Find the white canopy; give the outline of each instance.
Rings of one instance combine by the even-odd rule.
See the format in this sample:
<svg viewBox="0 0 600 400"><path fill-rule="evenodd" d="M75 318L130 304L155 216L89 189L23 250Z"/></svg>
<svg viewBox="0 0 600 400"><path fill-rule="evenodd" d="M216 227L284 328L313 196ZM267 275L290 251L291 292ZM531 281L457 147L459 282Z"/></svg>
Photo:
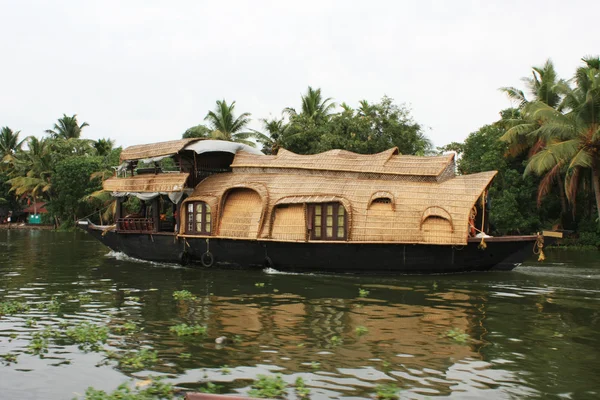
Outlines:
<svg viewBox="0 0 600 400"><path fill-rule="evenodd" d="M241 143L219 140L199 140L201 141L194 142L186 146L185 146L183 150L190 150L195 151L198 155L207 152L227 152L235 154L239 151L244 151L252 154L259 155L263 155L263 153L257 149L253 147Z"/></svg>

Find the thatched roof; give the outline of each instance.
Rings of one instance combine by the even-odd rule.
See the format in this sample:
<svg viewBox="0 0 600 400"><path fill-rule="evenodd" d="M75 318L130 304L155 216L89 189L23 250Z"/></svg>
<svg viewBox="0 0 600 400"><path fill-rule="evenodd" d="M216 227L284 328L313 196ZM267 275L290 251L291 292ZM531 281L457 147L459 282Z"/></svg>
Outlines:
<svg viewBox="0 0 600 400"><path fill-rule="evenodd" d="M149 174L137 175L125 178L121 178L113 177L103 182L103 189L108 191L115 192L151 193L162 192L180 192L184 189L186 181L189 175L188 173L161 173L159 174Z"/></svg>
<svg viewBox="0 0 600 400"><path fill-rule="evenodd" d="M374 179L348 179L342 176L310 174L299 170L276 174L237 172L235 168L233 173L213 175L198 185L187 201L207 201L217 212L215 221L219 220L218 214L223 207L224 196L229 190L247 188L254 191L260 196L263 206L258 238L264 239L285 240L285 236L273 235L282 231L281 226L273 231L272 225L277 205L335 201L340 202L346 208L349 224L348 240L362 242L421 243L463 245L467 243L469 214L475 203L495 175L495 171L455 177L439 182ZM437 157L438 161L429 170L431 174L443 167L443 157ZM364 163L368 165L350 164L355 169L377 168L369 163ZM332 167L334 163L323 160L321 167ZM376 203L374 196L390 200ZM412 156L403 168L412 162L419 163ZM299 164L304 168L310 169L311 165ZM289 230L297 229L297 221ZM241 158L249 162L250 158L245 155ZM428 161L423 159L423 165L428 165ZM380 154L372 157L385 158Z"/></svg>
<svg viewBox="0 0 600 400"><path fill-rule="evenodd" d="M324 171L341 173L348 172L366 174L427 177L431 178L446 177L445 171L449 170L454 176L454 154L430 157L408 156L398 155L398 148L393 148L380 153L371 155L359 154L342 150L333 150L313 155L299 155L284 149L280 149L277 155L265 156L259 156L241 152L236 155L232 167L240 169L260 168L266 171L278 172L282 170L301 170Z"/></svg>
<svg viewBox="0 0 600 400"><path fill-rule="evenodd" d="M184 149L187 145L200 140L200 138L191 138L187 139L176 140L147 144L130 146L126 148L121 152L120 159L121 162L164 156L175 154Z"/></svg>

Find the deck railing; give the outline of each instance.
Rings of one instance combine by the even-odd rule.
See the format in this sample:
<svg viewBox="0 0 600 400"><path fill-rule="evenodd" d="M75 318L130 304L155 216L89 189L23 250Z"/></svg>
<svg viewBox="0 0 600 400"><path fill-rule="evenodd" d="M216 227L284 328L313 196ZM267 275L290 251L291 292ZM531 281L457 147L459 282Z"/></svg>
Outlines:
<svg viewBox="0 0 600 400"><path fill-rule="evenodd" d="M118 231L137 232L154 232L154 223L152 219L144 218L119 218L116 222Z"/></svg>

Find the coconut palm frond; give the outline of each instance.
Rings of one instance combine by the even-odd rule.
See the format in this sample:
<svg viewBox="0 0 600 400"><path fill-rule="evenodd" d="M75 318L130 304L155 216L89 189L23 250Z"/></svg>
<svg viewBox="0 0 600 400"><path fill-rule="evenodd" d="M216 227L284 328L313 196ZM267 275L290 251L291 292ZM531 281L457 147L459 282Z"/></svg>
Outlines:
<svg viewBox="0 0 600 400"><path fill-rule="evenodd" d="M551 190L555 181L560 178L560 172L562 167L562 163L558 163L545 174L538 187L537 198L537 206L540 207L543 199Z"/></svg>
<svg viewBox="0 0 600 400"><path fill-rule="evenodd" d="M528 103L528 102L523 91L514 87L501 87L499 90L504 93L511 99L519 102L519 103L518 107L521 108Z"/></svg>
<svg viewBox="0 0 600 400"><path fill-rule="evenodd" d="M580 148L577 152L575 156L571 158L571 161L569 165L569 169L578 168L592 168L593 159L592 155L584 148Z"/></svg>

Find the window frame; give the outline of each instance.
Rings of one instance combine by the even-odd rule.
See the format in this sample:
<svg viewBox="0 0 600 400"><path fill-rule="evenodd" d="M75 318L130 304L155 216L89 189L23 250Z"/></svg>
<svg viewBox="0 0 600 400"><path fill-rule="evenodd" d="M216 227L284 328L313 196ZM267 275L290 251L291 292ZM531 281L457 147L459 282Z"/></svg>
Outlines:
<svg viewBox="0 0 600 400"><path fill-rule="evenodd" d="M212 235L213 220L212 207L205 202L199 201L195 202L188 202L186 205L186 233L199 235L210 236ZM202 230L197 230L198 224L201 224ZM198 212L199 205L202 209ZM192 206L192 210L189 209L190 205ZM200 214L200 221L197 219ZM206 228L208 223L208 230ZM206 220L208 215L208 221Z"/></svg>
<svg viewBox="0 0 600 400"><path fill-rule="evenodd" d="M323 203L312 203L307 205L308 215L307 220L309 231L309 237L311 240L330 241L346 241L348 237L348 213L344 206L339 202L327 202ZM327 226L327 217L331 216L331 226ZM327 235L327 228L331 228L332 235ZM343 235L339 236L339 228L343 229ZM331 215L327 214L327 211L331 205ZM316 212L320 206L320 215ZM343 215L340 215L340 207L343 211ZM342 217L342 224L340 227L340 217Z"/></svg>

